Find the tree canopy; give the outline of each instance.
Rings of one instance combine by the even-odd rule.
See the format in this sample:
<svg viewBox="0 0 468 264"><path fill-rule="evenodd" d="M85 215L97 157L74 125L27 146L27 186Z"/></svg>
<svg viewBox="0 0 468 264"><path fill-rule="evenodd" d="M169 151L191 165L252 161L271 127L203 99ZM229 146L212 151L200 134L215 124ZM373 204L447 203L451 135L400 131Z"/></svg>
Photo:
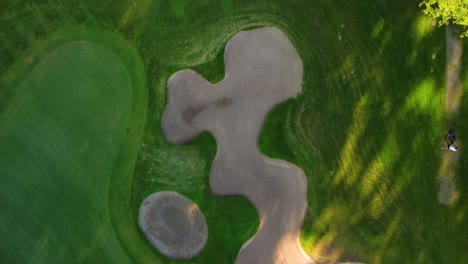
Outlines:
<svg viewBox="0 0 468 264"><path fill-rule="evenodd" d="M468 0L424 0L418 5L423 9L423 13L437 20L439 26L448 25L456 25L460 26L462 30L461 35L463 37L468 37Z"/></svg>

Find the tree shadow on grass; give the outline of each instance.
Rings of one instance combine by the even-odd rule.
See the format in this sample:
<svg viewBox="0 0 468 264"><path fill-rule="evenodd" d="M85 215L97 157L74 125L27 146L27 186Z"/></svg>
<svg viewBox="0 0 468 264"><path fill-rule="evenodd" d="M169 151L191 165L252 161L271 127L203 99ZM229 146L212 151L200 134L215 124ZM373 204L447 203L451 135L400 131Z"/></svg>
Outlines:
<svg viewBox="0 0 468 264"><path fill-rule="evenodd" d="M329 23L324 28L308 28L314 35L305 35L302 40L296 40L300 50L314 50L307 54L301 53L305 67L304 92L283 111L272 112L263 131L268 131L287 119L287 123L281 133L289 142L289 150L294 153L293 159L281 154L283 148L266 144L266 138L261 145L267 154L272 153L295 163L307 173L309 182L309 209L302 232L304 246L313 255L335 255L328 259L360 260L370 263L456 263L466 257L464 251L451 240L450 230L451 220L446 217L450 210L438 204L437 199L438 188L437 175L440 164L440 146L446 123L443 118L444 40L443 32L439 30L418 34L416 29L421 13L416 5L403 4L396 7L380 2L370 5L368 17L361 20L353 17L362 6L348 4L345 12L322 17ZM466 235L466 228L459 227L458 231ZM344 46L339 42L348 40ZM396 8L400 11L388 11Z"/></svg>

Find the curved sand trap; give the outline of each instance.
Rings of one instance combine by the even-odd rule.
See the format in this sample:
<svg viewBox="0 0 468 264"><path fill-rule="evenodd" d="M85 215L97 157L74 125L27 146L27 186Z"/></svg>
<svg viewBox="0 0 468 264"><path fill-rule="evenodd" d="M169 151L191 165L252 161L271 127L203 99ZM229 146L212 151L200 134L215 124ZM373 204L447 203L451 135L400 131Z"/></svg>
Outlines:
<svg viewBox="0 0 468 264"><path fill-rule="evenodd" d="M299 167L284 161L271 159L262 155L257 148L258 137L265 118L274 106L296 95L301 90L302 74L302 62L294 47L282 32L274 28L262 28L254 30L238 32L228 43L225 50L225 80L213 85L193 71L185 70L176 73L168 80L168 102L162 120L162 127L167 140L173 143L180 143L190 140L206 129L214 135L218 145L217 153L211 169L210 182L213 193L223 195L244 195L256 206L261 219L259 230L255 236L244 244L235 263L283 263L300 264L313 262L303 251L299 242L300 229L307 206L306 197L306 177Z"/></svg>
<svg viewBox="0 0 468 264"><path fill-rule="evenodd" d="M152 244L163 254L170 258L177 259L187 259L196 256L204 247L206 243L208 235L208 231L205 219L202 213L196 205L184 196L174 192L159 192L151 195L143 201L140 207L139 214L139 225L141 230Z"/></svg>

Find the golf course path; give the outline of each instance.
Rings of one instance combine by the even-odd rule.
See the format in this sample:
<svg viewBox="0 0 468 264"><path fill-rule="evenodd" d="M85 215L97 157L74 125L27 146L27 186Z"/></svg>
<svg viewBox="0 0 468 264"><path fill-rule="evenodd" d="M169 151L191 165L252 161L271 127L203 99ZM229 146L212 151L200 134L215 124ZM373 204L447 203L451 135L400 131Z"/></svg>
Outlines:
<svg viewBox="0 0 468 264"><path fill-rule="evenodd" d="M173 143L183 143L195 137L203 131L211 131L217 142L218 148L210 173L210 183L213 193L221 195L244 195L255 205L260 217L260 225L257 234L244 244L239 253L236 263L257 264L276 264L283 263L296 264L313 263L300 246L299 238L307 204L306 198L307 180L302 170L296 166L285 161L271 159L261 154L257 145L259 135L266 116L274 106L300 93L303 73L302 61L293 45L282 32L274 28L260 28L252 30L239 32L230 39L225 49L225 78L217 84L212 84L193 71L183 70L172 75L168 82L168 102L162 118L162 128L167 140Z"/></svg>
<svg viewBox="0 0 468 264"><path fill-rule="evenodd" d="M463 90L462 83L459 76L461 69L462 43L458 36L460 34L454 31L453 26L446 26L446 32L447 46L446 50L447 54L446 82L445 109L447 120L451 121L458 113L463 95ZM438 197L439 203L448 205L453 203L456 199L456 188L454 178L456 165L458 162L459 156L458 152L454 153L450 151L445 151L442 155L442 165L439 174L440 187ZM461 142L458 139L458 144Z"/></svg>

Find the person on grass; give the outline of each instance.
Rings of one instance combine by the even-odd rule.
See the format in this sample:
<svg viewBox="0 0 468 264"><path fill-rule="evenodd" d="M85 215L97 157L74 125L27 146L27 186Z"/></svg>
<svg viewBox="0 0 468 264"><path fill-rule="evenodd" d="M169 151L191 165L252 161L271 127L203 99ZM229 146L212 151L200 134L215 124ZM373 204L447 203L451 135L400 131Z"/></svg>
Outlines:
<svg viewBox="0 0 468 264"><path fill-rule="evenodd" d="M454 151L454 152L458 151L458 148L455 146L456 136L453 130L454 129L449 129L447 136L446 135L445 140L447 145L446 149L451 150L449 151Z"/></svg>
<svg viewBox="0 0 468 264"><path fill-rule="evenodd" d="M456 140L456 136L453 130L454 129L449 129L449 131L447 135L448 140L450 140L450 145L453 145L454 144Z"/></svg>

